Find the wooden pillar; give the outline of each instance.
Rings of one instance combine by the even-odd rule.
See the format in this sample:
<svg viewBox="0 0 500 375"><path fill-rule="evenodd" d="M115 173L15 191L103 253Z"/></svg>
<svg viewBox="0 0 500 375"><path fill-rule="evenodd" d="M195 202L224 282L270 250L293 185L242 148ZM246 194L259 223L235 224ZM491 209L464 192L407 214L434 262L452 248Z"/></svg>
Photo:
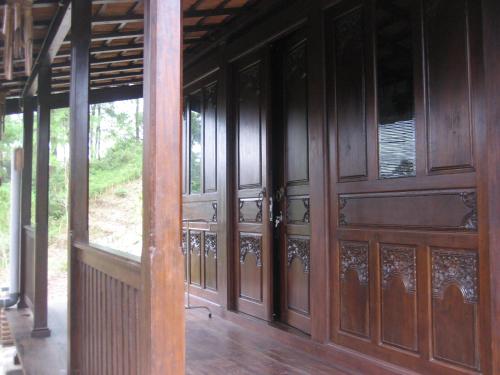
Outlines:
<svg viewBox="0 0 500 375"><path fill-rule="evenodd" d="M480 245L483 250L480 265L486 278L485 282L481 281L481 286L486 286L484 293L489 295L488 315L480 317L490 321L490 326L485 331L492 336L483 338L488 344L488 353L491 358L491 362L483 365L483 373L500 374L500 235L500 129L500 38L500 2L496 0L483 0L483 35L485 78L485 110L486 134L484 138L483 157L478 163L481 173L480 184L480 192L478 196L479 212L479 221L484 228L480 234Z"/></svg>
<svg viewBox="0 0 500 375"><path fill-rule="evenodd" d="M316 167L310 169L311 173L310 180L312 181L310 194L311 228L315 228L311 238L311 268L315 270L311 275L310 285L311 315L311 336L313 340L320 342L328 342L328 331L328 303L330 299L328 293L328 286L325 282L328 278L328 253L329 247L328 240L329 232L328 227L327 198L328 194L326 177L328 173L325 158L328 152L324 102L325 78L325 73L323 69L317 69L316 66L324 66L324 28L322 20L324 16L321 2L316 1L311 4L309 13L311 25L308 29L308 64L310 68L308 74L309 88L309 117L308 122L310 126L309 132L310 142L309 154L310 164Z"/></svg>
<svg viewBox="0 0 500 375"><path fill-rule="evenodd" d="M144 196L143 217L144 223L142 265L142 280L143 284L141 312L142 330L142 374L183 374L185 367L185 327L183 258L181 248L181 170L182 156L181 139L182 57L181 0L144 0L145 10L144 121L144 151L143 192Z"/></svg>
<svg viewBox="0 0 500 375"><path fill-rule="evenodd" d="M51 68L48 60L43 60L40 66L38 84L38 125L36 191L36 222L35 255L35 269L34 282L35 288L33 305L33 311L34 327L32 333L32 337L46 337L50 335L50 331L47 326L47 295L48 273L48 210L49 188L49 158L50 152L49 148L50 136L50 103L51 81Z"/></svg>
<svg viewBox="0 0 500 375"><path fill-rule="evenodd" d="M68 329L69 341L68 360L70 373L79 373L82 365L79 361L83 334L80 330L78 322L82 321L82 307L79 293L81 288L78 284L79 280L78 267L74 245L75 241L88 243L88 171L89 111L89 62L90 58L89 53L91 38L91 19L92 1L77 0L72 2L71 8L72 38L70 103L70 157L69 190L69 226L68 243L69 264Z"/></svg>
<svg viewBox="0 0 500 375"><path fill-rule="evenodd" d="M23 103L23 137L24 163L22 175L21 210L21 218L20 237L21 241L20 266L20 301L18 305L19 308L27 307L24 298L26 283L26 237L24 231L25 226L31 225L31 211L32 179L33 140L34 103L33 97L25 97Z"/></svg>

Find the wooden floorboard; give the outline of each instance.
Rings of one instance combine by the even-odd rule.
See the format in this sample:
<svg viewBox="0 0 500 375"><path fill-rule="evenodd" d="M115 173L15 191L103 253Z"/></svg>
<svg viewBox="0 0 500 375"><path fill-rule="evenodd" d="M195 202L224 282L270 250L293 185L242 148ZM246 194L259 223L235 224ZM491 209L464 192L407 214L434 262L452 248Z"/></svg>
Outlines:
<svg viewBox="0 0 500 375"><path fill-rule="evenodd" d="M326 364L309 354L296 350L273 339L265 337L217 316L210 319L203 310L192 310L187 312L187 356L186 374L191 375L211 375L216 374L233 375L286 375L303 375L312 374L323 375L346 374L346 372ZM37 339L31 338L32 317L28 310L9 309L7 315L12 329L25 371L27 375L50 375L65 374L67 353L66 324L66 307L64 303L59 302L49 307L49 327L52 331L52 337L45 339Z"/></svg>

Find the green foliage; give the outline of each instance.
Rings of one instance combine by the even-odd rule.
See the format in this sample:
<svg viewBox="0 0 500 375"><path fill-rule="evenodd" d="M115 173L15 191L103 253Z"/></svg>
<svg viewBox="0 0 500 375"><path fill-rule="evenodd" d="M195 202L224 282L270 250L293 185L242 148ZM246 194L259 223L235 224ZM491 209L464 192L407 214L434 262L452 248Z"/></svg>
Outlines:
<svg viewBox="0 0 500 375"><path fill-rule="evenodd" d="M89 198L92 199L115 187L115 194L125 197L128 193L119 185L141 178L142 171L142 100L119 103L106 103L90 107L89 172ZM49 242L61 247L60 239L65 237L67 229L68 179L69 157L69 109L58 109L51 112L49 188ZM22 116L8 116L6 120L6 130L4 138L0 143L0 177L3 177L3 183L0 187L0 276L7 261L8 250L10 193L9 189L10 157L12 148L22 146ZM36 148L37 130L35 113L33 156L32 223L34 223L36 200ZM56 271L65 271L67 266L65 262L66 257L62 254L63 260L55 265Z"/></svg>
<svg viewBox="0 0 500 375"><path fill-rule="evenodd" d="M120 140L112 147L102 159L93 161L90 166L89 177L89 194L90 198L94 198L110 188L140 178L142 173L142 143L134 139Z"/></svg>

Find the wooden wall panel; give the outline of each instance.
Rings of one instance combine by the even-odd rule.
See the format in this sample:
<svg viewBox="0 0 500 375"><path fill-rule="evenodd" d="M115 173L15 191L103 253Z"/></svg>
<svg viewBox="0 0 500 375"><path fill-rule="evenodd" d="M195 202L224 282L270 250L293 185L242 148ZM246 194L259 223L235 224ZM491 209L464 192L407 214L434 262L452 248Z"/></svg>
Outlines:
<svg viewBox="0 0 500 375"><path fill-rule="evenodd" d="M433 295L432 304L434 356L438 359L458 364L465 367L478 368L478 325L477 306L479 298L478 291L478 268L477 255L475 251L456 250L433 248L432 253L432 289Z"/></svg>
<svg viewBox="0 0 500 375"><path fill-rule="evenodd" d="M285 164L288 183L303 181L309 181L308 136L308 120L307 101L308 97L307 82L306 78L307 74L306 66L307 50L305 43L301 43L290 51L285 58L285 93L284 97L285 105L286 137L285 141L286 147L286 159Z"/></svg>
<svg viewBox="0 0 500 375"><path fill-rule="evenodd" d="M369 268L369 246L368 242L362 242L344 241L340 243L340 268L339 273L341 285L340 294L340 329L346 332L365 337L370 337L369 281L370 277Z"/></svg>
<svg viewBox="0 0 500 375"><path fill-rule="evenodd" d="M429 172L469 168L473 168L472 133L473 129L471 107L471 97L468 36L469 18L469 0L424 0L427 67L428 107L428 134Z"/></svg>
<svg viewBox="0 0 500 375"><path fill-rule="evenodd" d="M277 60L275 70L280 79L276 84L279 88L275 94L275 112L279 115L277 123L283 126L279 132L275 129L275 135L279 134L279 142L273 140L274 148L273 154L276 190L275 196L276 200L275 215L281 219L275 230L281 246L281 287L279 291L281 295L281 320L286 323L307 333L311 330L310 313L310 235L309 160L309 86L308 41L303 30L298 30L282 41L275 55Z"/></svg>
<svg viewBox="0 0 500 375"><path fill-rule="evenodd" d="M238 155L238 167L240 172L238 178L238 183L240 188L251 187L258 187L262 186L262 175L261 170L262 164L261 153L262 149L261 140L261 116L262 112L261 103L261 62L252 65L238 72L237 81L238 102L237 107L238 141L239 148Z"/></svg>
<svg viewBox="0 0 500 375"><path fill-rule="evenodd" d="M239 284L240 288L239 295L241 298L246 299L260 303L263 301L262 266L262 239L261 235L240 233L239 246L239 261L240 265L239 278Z"/></svg>
<svg viewBox="0 0 500 375"><path fill-rule="evenodd" d="M382 327L382 342L386 344L392 345L415 352L418 348L417 287L416 270L417 272L416 257L416 248L411 246L403 245L398 245L380 244L381 260L381 288L382 290L380 303L382 319L381 323Z"/></svg>
<svg viewBox="0 0 500 375"><path fill-rule="evenodd" d="M287 285L286 289L287 295L287 308L297 313L308 316L310 313L309 289L310 285L310 241L308 237L288 236L287 241Z"/></svg>
<svg viewBox="0 0 500 375"><path fill-rule="evenodd" d="M190 263L190 283L199 286L201 286L202 275L201 274L202 267L201 250L202 232L198 231L194 231L190 230L189 233L189 241Z"/></svg>
<svg viewBox="0 0 500 375"><path fill-rule="evenodd" d="M212 192L217 191L217 84L212 84L214 85L207 86L204 91L204 158L204 188L205 192Z"/></svg>
<svg viewBox="0 0 500 375"><path fill-rule="evenodd" d="M203 221L204 222L217 222L217 200L206 198L207 200L190 201L189 198L185 197L183 205L183 219L195 222Z"/></svg>
<svg viewBox="0 0 500 375"><path fill-rule="evenodd" d="M204 235L204 287L213 290L217 290L217 234L213 232L205 232Z"/></svg>
<svg viewBox="0 0 500 375"><path fill-rule="evenodd" d="M468 189L463 190L411 191L392 193L383 193L340 195L339 202L339 226L363 226L409 228L413 229L426 228L434 230L452 230L477 231L477 214L476 191Z"/></svg>
<svg viewBox="0 0 500 375"><path fill-rule="evenodd" d="M361 178L367 176L367 144L365 82L365 57L363 36L364 32L364 13L362 7L358 7L334 19L335 67L335 97L337 133L338 165L338 179L351 178Z"/></svg>

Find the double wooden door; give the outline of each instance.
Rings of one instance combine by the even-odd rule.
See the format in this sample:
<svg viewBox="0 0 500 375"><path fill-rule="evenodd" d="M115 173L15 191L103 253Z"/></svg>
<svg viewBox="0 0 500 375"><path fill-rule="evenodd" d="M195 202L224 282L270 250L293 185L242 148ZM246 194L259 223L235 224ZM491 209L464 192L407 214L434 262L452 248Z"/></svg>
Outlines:
<svg viewBox="0 0 500 375"><path fill-rule="evenodd" d="M307 44L303 34L299 32L263 51L252 55L237 63L234 70L236 139L235 208L235 248L237 252L235 266L236 310L267 320L279 320L306 332L310 331L309 285L310 263L309 186L307 64Z"/></svg>

